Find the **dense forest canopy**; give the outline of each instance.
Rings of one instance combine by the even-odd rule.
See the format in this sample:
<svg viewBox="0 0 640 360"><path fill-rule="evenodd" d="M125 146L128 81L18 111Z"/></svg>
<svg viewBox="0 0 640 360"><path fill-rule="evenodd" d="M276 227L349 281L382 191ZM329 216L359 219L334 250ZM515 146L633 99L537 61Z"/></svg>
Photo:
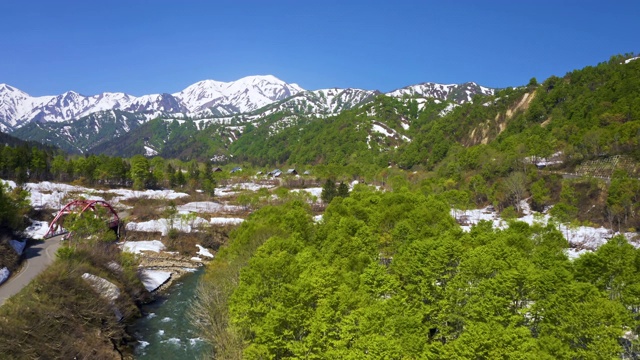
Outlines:
<svg viewBox="0 0 640 360"><path fill-rule="evenodd" d="M640 252L619 235L599 249L572 262L565 254L568 243L555 227L512 222L506 230L494 230L489 223L480 223L467 234L449 216L449 205L443 197L408 191L380 192L359 186L346 198L336 198L327 209L320 223L314 223L307 208L299 202L276 208L262 208L241 226L208 270L195 311L220 358L398 358L508 358L541 359L611 358L634 351L636 341L624 340L624 335L638 329L637 311L640 305Z"/></svg>

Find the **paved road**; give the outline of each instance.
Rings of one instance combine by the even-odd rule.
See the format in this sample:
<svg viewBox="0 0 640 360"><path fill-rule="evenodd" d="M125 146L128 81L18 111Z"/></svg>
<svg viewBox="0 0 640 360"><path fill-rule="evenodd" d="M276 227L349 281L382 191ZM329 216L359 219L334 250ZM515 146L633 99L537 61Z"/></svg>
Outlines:
<svg viewBox="0 0 640 360"><path fill-rule="evenodd" d="M54 261L56 252L60 245L61 235L47 240L25 249L24 255L25 259L20 272L11 276L8 281L0 285L0 306L2 306L7 299L16 294L41 272Z"/></svg>

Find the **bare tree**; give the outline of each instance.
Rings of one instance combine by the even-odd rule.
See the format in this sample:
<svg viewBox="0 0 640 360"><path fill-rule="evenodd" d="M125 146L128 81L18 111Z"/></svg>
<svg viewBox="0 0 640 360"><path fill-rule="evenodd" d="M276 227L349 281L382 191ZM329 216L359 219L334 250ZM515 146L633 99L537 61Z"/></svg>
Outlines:
<svg viewBox="0 0 640 360"><path fill-rule="evenodd" d="M507 189L509 197L513 200L515 209L520 214L521 210L520 204L526 193L526 176L521 172L513 172L507 177L505 181L505 185Z"/></svg>

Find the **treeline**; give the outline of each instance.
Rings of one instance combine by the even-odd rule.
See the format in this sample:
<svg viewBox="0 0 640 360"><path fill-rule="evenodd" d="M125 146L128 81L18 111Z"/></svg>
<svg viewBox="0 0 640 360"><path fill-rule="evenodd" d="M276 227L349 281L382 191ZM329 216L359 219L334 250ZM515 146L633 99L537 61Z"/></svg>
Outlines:
<svg viewBox="0 0 640 360"><path fill-rule="evenodd" d="M194 319L219 358L312 358L317 359L490 358L550 359L637 357L639 323L636 315L640 305L640 252L619 235L597 250L571 262L566 256L567 242L554 226L541 227L514 222L505 230L493 229L490 223L481 223L465 234L449 215L449 204L440 197L405 190L383 193L357 186L348 198L336 198L327 209L321 221L315 224L308 209L300 203L258 210L233 234L231 240L208 267L194 311Z"/></svg>
<svg viewBox="0 0 640 360"><path fill-rule="evenodd" d="M65 154L58 150L51 148L44 148L28 144L22 144L18 146L0 145L0 178L15 181L20 185L29 181L45 181L74 182L78 184L89 186L107 186L133 187L137 189L158 188L201 189L213 195L216 183L210 162L200 163L195 160L184 162L177 160L167 160L161 157L154 157L149 159L141 155L136 155L129 159L99 155L74 156Z"/></svg>

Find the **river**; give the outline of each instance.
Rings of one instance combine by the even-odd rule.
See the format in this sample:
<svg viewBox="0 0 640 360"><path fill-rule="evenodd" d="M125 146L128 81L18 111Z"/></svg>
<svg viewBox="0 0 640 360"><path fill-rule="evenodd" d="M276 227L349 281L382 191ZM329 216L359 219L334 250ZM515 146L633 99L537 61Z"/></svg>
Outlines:
<svg viewBox="0 0 640 360"><path fill-rule="evenodd" d="M199 359L206 353L207 346L198 336L196 329L192 326L187 317L187 312L196 290L198 281L205 269L201 268L193 273L187 274L172 284L170 288L154 302L142 307L144 316L131 327L132 332L139 342L135 350L136 359Z"/></svg>

